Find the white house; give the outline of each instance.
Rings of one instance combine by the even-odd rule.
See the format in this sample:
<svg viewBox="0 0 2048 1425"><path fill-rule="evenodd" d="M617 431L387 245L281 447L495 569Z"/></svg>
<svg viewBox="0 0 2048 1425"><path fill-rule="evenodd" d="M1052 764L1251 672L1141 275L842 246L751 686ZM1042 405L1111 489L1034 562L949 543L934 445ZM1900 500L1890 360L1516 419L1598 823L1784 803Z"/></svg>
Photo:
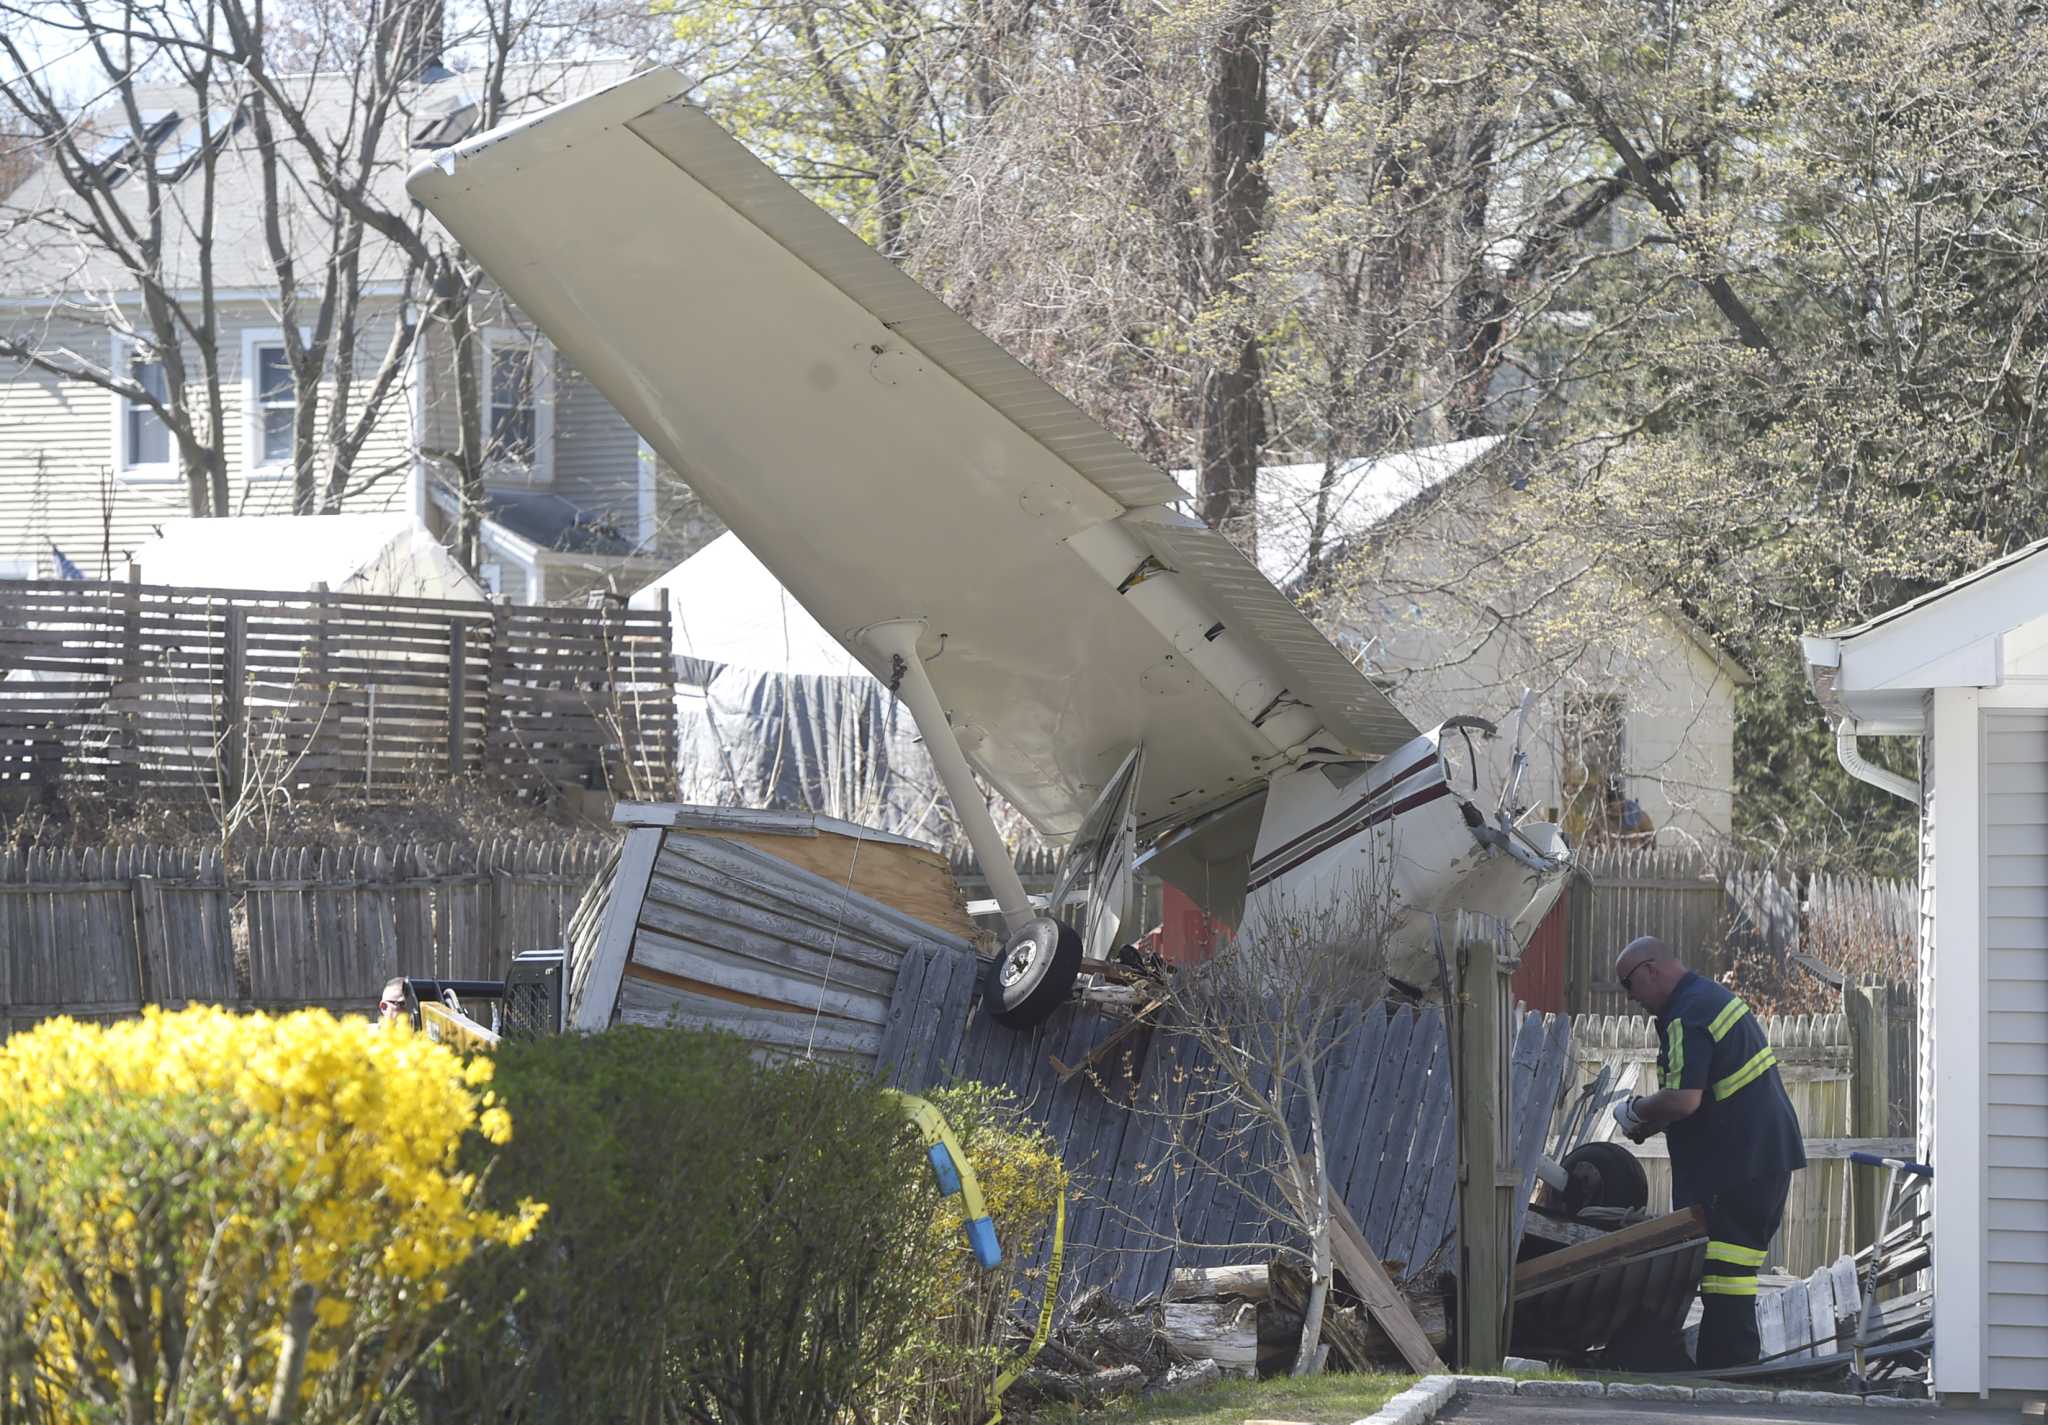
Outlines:
<svg viewBox="0 0 2048 1425"><path fill-rule="evenodd" d="M1841 761L1853 774L1917 803L1921 818L1919 1150L1933 1168L1934 1386L1943 1397L2038 1398L2048 1391L2048 539L1857 626L1803 640L1810 683L1836 726ZM1911 737L1920 741L1919 782L1875 768L1859 752L1858 737Z"/></svg>
<svg viewBox="0 0 2048 1425"><path fill-rule="evenodd" d="M1469 712L1497 719L1512 733L1511 714L1524 687L1534 693L1525 747L1531 761L1521 798L1583 845L1610 782L1650 814L1660 843L1720 843L1732 830L1735 703L1749 673L1681 611L1603 573L1567 575L1585 555L1560 547L1555 531L1521 528L1524 497L1501 437L1480 437L1353 461L1263 466L1257 482L1256 563L1273 583L1296 594L1317 623L1421 725ZM1505 735L1491 754L1504 767L1508 749ZM1175 475L1192 494L1193 472Z"/></svg>

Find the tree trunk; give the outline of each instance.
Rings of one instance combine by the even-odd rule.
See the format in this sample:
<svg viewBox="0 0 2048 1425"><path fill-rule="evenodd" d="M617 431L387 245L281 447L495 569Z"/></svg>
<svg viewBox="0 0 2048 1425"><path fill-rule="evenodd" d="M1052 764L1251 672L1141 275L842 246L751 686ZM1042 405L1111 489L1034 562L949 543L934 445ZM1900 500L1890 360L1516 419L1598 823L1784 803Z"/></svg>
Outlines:
<svg viewBox="0 0 2048 1425"><path fill-rule="evenodd" d="M1265 225L1268 191L1261 164L1268 123L1267 67L1272 17L1270 4L1256 2L1231 19L1218 41L1208 96L1207 226L1202 297L1211 309L1221 302L1235 306L1203 382L1199 457L1202 516L1214 526L1230 528L1249 549L1256 544L1252 520L1258 463L1265 440L1263 368L1258 336L1245 312L1239 285L1250 269L1253 251Z"/></svg>
<svg viewBox="0 0 2048 1425"><path fill-rule="evenodd" d="M480 527L484 505L485 437L486 421L482 403L483 393L478 367L479 341L474 319L466 299L453 305L448 317L455 370L458 428L457 462L459 473L459 533L456 554L463 567L474 575L481 565Z"/></svg>

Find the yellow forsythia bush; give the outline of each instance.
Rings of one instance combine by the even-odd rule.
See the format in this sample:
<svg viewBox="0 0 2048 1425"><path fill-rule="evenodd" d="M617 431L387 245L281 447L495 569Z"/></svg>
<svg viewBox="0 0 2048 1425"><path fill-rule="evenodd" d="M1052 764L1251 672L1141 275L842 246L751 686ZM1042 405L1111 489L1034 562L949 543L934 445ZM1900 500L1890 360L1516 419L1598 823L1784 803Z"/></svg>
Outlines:
<svg viewBox="0 0 2048 1425"><path fill-rule="evenodd" d="M885 1414L921 1425L978 1425L990 1416L989 1389L1018 1348L1013 1336L1030 1328L1043 1289L1044 1263L1036 1260L1051 1233L1058 1199L1069 1191L1069 1177L1053 1139L1042 1126L1029 1119L1009 1090L967 1081L925 1094L943 1112L972 1164L1005 1256L1000 1267L984 1272L965 1243L961 1199L957 1196L933 1200L923 1257L929 1306L927 1324L890 1375L900 1385Z"/></svg>
<svg viewBox="0 0 2048 1425"><path fill-rule="evenodd" d="M432 1307L444 1297L453 1269L482 1247L521 1242L535 1230L542 1208L526 1202L505 1213L484 1209L476 1176L459 1169L457 1147L472 1129L502 1144L512 1125L489 1091L490 1061L462 1059L413 1031L311 1011L272 1017L198 1007L99 1026L55 1019L0 1045L0 1416L51 1423L356 1419L392 1392L419 1352Z"/></svg>

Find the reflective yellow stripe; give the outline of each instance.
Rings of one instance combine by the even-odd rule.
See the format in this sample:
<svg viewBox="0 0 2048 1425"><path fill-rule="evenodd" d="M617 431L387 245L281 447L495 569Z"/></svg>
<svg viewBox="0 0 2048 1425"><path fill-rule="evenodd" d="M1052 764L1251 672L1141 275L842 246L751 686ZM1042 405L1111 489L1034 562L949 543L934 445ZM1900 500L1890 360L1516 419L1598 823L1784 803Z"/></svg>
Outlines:
<svg viewBox="0 0 2048 1425"><path fill-rule="evenodd" d="M1739 998L1733 998L1709 1025L1710 1036L1715 1042L1719 1042L1733 1025L1749 1012L1748 1006Z"/></svg>
<svg viewBox="0 0 2048 1425"><path fill-rule="evenodd" d="M1749 1248L1738 1244L1709 1240L1705 1257L1710 1261L1716 1261L1738 1266L1759 1267L1766 1259L1766 1250Z"/></svg>
<svg viewBox="0 0 2048 1425"><path fill-rule="evenodd" d="M1684 1027L1681 1020L1674 1018L1667 1027L1667 1061L1664 1088L1673 1089L1681 1086L1684 1061Z"/></svg>
<svg viewBox="0 0 2048 1425"><path fill-rule="evenodd" d="M1701 1280L1699 1289L1702 1295L1711 1294L1738 1296L1755 1296L1759 1293L1757 1279L1753 1276L1704 1276Z"/></svg>
<svg viewBox="0 0 2048 1425"><path fill-rule="evenodd" d="M1714 1084L1713 1093L1716 1099L1726 1099L1750 1083L1776 1064L1774 1051L1767 1047L1761 1050L1737 1071Z"/></svg>

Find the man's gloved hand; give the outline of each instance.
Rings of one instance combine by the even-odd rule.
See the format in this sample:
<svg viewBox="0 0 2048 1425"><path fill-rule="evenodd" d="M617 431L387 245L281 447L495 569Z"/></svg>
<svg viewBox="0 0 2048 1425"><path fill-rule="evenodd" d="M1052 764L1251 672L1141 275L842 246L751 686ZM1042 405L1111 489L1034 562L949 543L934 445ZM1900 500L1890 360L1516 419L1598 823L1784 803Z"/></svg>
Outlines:
<svg viewBox="0 0 2048 1425"><path fill-rule="evenodd" d="M1636 1096L1615 1105L1612 1111L1614 1119L1625 1137L1634 1142L1641 1143L1649 1136L1650 1130L1637 1109L1642 1100Z"/></svg>

